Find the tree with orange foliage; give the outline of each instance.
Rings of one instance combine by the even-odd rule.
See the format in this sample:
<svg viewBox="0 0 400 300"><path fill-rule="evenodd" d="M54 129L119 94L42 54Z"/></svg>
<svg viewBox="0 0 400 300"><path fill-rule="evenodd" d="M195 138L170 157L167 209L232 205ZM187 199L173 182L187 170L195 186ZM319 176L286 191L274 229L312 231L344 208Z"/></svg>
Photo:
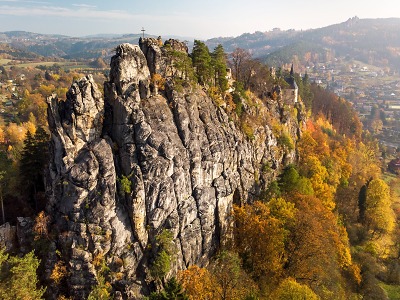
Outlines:
<svg viewBox="0 0 400 300"><path fill-rule="evenodd" d="M283 266L286 262L285 243L285 231L283 226L283 222L276 218L272 215L269 207L264 203L256 201L253 205L245 205L241 207L234 206L234 215L236 223L235 232L235 245L238 252L244 260L244 266L255 278L266 277L276 278L280 276L283 270Z"/></svg>
<svg viewBox="0 0 400 300"><path fill-rule="evenodd" d="M19 110L26 119L28 119L31 112L33 114L39 125L43 126L47 125L47 105L44 96L38 93L30 93L26 91L22 100L19 102L18 107Z"/></svg>
<svg viewBox="0 0 400 300"><path fill-rule="evenodd" d="M183 270L178 272L178 280L191 300L211 300L216 299L216 293L211 274L207 269L192 265L187 270Z"/></svg>
<svg viewBox="0 0 400 300"><path fill-rule="evenodd" d="M0 144L3 144L4 143L6 139L6 135L4 130L3 127L0 127Z"/></svg>
<svg viewBox="0 0 400 300"><path fill-rule="evenodd" d="M236 300L245 299L246 296L256 294L258 290L256 285L241 268L241 261L236 253L228 251L222 251L211 261L210 265L207 269L199 267L195 265L190 267L186 270L178 272L178 280L191 300L213 300L217 299L224 300Z"/></svg>

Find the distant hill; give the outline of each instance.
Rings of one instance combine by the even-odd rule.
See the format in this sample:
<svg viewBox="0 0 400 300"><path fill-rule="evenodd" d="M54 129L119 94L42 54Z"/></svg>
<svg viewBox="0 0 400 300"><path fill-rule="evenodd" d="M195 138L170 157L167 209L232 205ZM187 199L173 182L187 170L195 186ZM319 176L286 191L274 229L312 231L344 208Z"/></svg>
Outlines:
<svg viewBox="0 0 400 300"><path fill-rule="evenodd" d="M41 56L50 57L57 57L69 59L96 59L99 57L108 57L112 55L114 50L119 44L126 43L138 44L138 40L142 34L126 34L122 35L112 34L101 34L82 37L72 37L60 35L50 35L19 31L13 31L0 33L0 44L6 44L11 46L16 49L27 52L31 52ZM158 37L154 36L146 35L146 37ZM171 38L167 36L162 38L166 39ZM181 38L182 41L187 38Z"/></svg>
<svg viewBox="0 0 400 300"><path fill-rule="evenodd" d="M295 61L300 65L305 65L328 61L333 57L345 57L350 60L355 60L382 67L387 67L400 71L400 19L396 18L382 19L361 19L354 17L345 22L317 29L312 29L303 31L274 29L266 32L245 33L236 37L220 37L207 40L206 43L211 51L220 43L228 53L237 48L249 49L254 58L258 58L272 66L278 67ZM120 35L101 34L84 37L71 37L60 35L48 35L19 31L0 33L0 44L7 44L23 53L29 53L47 57L58 57L72 59L80 59L84 60L110 57L113 53L113 48L122 43L130 43L137 44L141 33ZM180 40L189 40L188 46L191 47L193 40L185 37ZM170 37L163 37L164 40Z"/></svg>
<svg viewBox="0 0 400 300"><path fill-rule="evenodd" d="M38 54L24 50L19 49L15 48L8 44L1 44L0 42L0 59L4 59L21 60L27 59L32 60L40 58Z"/></svg>
<svg viewBox="0 0 400 300"><path fill-rule="evenodd" d="M38 55L49 57L59 57L71 59L92 59L109 55L114 48L118 45L126 42L133 43L137 43L140 36L140 34L126 35L99 35L79 38L60 35L48 35L19 31L15 31L9 32L0 33L0 44L4 44L6 43L17 49L24 51L36 53Z"/></svg>
<svg viewBox="0 0 400 300"><path fill-rule="evenodd" d="M237 37L231 38L216 38L208 40L206 43L211 50L219 43L223 45L225 50L229 52L234 50L237 47L250 50L253 56L261 59L272 65L277 66L289 63L293 60L293 54L304 64L307 60L316 59L323 60L322 56L328 55L341 56L347 56L353 59L380 66L396 67L400 71L400 19L396 18L380 19L361 19L354 17L342 23L329 26L322 28L303 31L288 30L284 31L277 29L266 32L256 32L251 34L247 33Z"/></svg>

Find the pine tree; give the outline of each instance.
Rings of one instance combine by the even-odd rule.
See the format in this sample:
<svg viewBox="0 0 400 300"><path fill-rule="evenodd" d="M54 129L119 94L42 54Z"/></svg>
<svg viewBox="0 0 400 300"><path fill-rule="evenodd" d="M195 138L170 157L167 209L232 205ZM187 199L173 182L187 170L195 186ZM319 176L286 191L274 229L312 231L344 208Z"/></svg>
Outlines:
<svg viewBox="0 0 400 300"><path fill-rule="evenodd" d="M152 293L149 298L149 300L189 300L188 296L184 291L181 284L173 277L167 283L164 290L158 293Z"/></svg>
<svg viewBox="0 0 400 300"><path fill-rule="evenodd" d="M26 137L24 141L24 146L21 154L20 169L20 176L24 191L33 202L36 210L37 210L37 204L36 193L39 191L44 191L44 185L43 181L44 177L44 169L48 159L48 135L42 127L38 127L34 136L32 136L31 132L27 131Z"/></svg>
<svg viewBox="0 0 400 300"><path fill-rule="evenodd" d="M207 46L202 42L198 40L195 40L193 49L192 53L192 57L193 67L195 67L198 80L199 84L204 85L210 85L212 77L211 57Z"/></svg>
<svg viewBox="0 0 400 300"><path fill-rule="evenodd" d="M39 265L39 260L34 256L33 252L27 253L24 257L12 256L11 257L5 254L4 250L0 250L0 299L8 300L15 299L41 299L46 289L37 289L38 280L36 272Z"/></svg>
<svg viewBox="0 0 400 300"><path fill-rule="evenodd" d="M211 61L214 71L215 81L215 85L219 88L222 93L226 91L228 88L228 81L226 77L227 75L226 53L225 52L222 45L220 43L214 50L211 56L212 57L212 61Z"/></svg>

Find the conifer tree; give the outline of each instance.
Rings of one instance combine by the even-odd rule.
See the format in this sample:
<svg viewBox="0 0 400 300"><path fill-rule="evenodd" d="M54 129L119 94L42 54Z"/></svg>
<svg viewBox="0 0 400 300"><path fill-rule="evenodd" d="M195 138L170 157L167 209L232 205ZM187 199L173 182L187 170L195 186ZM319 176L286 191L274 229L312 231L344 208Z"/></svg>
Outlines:
<svg viewBox="0 0 400 300"><path fill-rule="evenodd" d="M219 88L222 93L226 91L228 88L228 81L226 77L227 75L226 53L225 52L223 47L220 43L214 50L211 56L212 56L212 64L214 71L215 81L215 85Z"/></svg>
<svg viewBox="0 0 400 300"><path fill-rule="evenodd" d="M207 46L202 42L198 40L195 40L193 49L192 53L192 57L193 67L195 67L198 80L199 84L204 85L210 85L212 77L211 57Z"/></svg>
<svg viewBox="0 0 400 300"><path fill-rule="evenodd" d="M0 299L8 300L15 299L30 299L34 300L41 299L46 289L37 289L38 279L36 273L36 271L39 265L39 260L34 256L33 252L31 252L22 257L14 256L9 256L2 250L0 250Z"/></svg>
<svg viewBox="0 0 400 300"><path fill-rule="evenodd" d="M189 300L188 296L184 291L181 284L177 281L175 277L172 277L167 283L164 290L158 293L153 293L150 295L149 300Z"/></svg>
<svg viewBox="0 0 400 300"><path fill-rule="evenodd" d="M42 127L38 127L34 136L28 130L24 142L24 146L21 154L20 169L20 173L21 181L23 182L24 190L34 203L35 209L37 209L37 205L36 192L45 190L43 181L44 175L44 168L47 162L48 156L48 135Z"/></svg>

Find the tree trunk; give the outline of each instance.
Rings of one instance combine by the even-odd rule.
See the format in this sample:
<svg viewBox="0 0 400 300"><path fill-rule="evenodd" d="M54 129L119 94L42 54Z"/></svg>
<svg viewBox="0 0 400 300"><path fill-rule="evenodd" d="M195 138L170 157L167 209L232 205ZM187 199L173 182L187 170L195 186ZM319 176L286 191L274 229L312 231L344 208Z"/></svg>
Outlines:
<svg viewBox="0 0 400 300"><path fill-rule="evenodd" d="M2 208L2 218L3 224L6 222L5 219L4 207L2 194L0 191L1 210Z"/></svg>

